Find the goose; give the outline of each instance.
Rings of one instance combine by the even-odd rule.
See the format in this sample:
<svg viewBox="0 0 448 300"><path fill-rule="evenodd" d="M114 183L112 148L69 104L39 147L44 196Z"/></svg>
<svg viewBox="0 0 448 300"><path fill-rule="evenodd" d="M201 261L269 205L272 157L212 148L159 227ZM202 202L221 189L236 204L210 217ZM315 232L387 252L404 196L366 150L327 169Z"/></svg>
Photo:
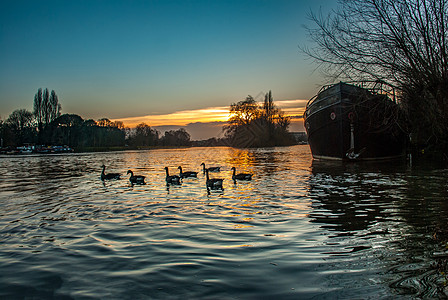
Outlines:
<svg viewBox="0 0 448 300"><path fill-rule="evenodd" d="M132 170L128 170L127 173L127 174L131 174L130 178L129 176L129 180L131 183L140 184L145 184L145 176L139 175L134 175Z"/></svg>
<svg viewBox="0 0 448 300"><path fill-rule="evenodd" d="M248 173L242 173L236 174L236 169L237 168L233 167L230 169L233 171L232 178L234 181L239 180L251 180L253 175Z"/></svg>
<svg viewBox="0 0 448 300"><path fill-rule="evenodd" d="M209 170L207 169L205 169L206 179L206 184L207 188L216 189L222 189L223 187L223 179L219 178L209 178Z"/></svg>
<svg viewBox="0 0 448 300"><path fill-rule="evenodd" d="M182 168L180 165L178 168L180 171L179 177L183 178L190 177L197 177L197 172L189 171L183 172Z"/></svg>
<svg viewBox="0 0 448 300"><path fill-rule="evenodd" d="M211 172L220 172L220 167L211 167L207 168L205 167L205 163L201 163L201 165L203 168L203 170L204 174L206 170L210 171Z"/></svg>
<svg viewBox="0 0 448 300"><path fill-rule="evenodd" d="M177 175L169 175L169 172L168 167L165 167L166 175L166 181L167 183L180 184L181 178Z"/></svg>
<svg viewBox="0 0 448 300"><path fill-rule="evenodd" d="M102 165L101 181L102 180L119 179L120 179L121 174L117 173L111 173L105 174L105 170L106 166L104 165Z"/></svg>

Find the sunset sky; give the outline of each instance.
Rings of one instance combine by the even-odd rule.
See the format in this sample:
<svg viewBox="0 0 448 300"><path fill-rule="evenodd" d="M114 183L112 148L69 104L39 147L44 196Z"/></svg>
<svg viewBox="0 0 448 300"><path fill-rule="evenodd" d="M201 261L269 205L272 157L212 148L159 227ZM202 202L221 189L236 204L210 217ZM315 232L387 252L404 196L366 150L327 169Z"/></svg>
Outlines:
<svg viewBox="0 0 448 300"><path fill-rule="evenodd" d="M62 106L62 113L75 113L86 119L106 118L123 121L128 127L144 121L151 126L182 126L188 130L203 130L204 135L192 134L193 138L205 138L205 132L219 127L228 118L228 107L250 95L261 101L263 94L272 89L275 103L291 116L302 114L305 102L316 93L323 82L311 61L300 52L299 46L307 45L308 39L303 25L310 24L307 14L311 11L317 12L321 8L325 13L337 6L336 0L238 0L130 1L98 0L48 1L0 0L0 117L4 121L14 109L24 108L32 111L34 95L40 87L56 91ZM295 118L291 131L297 130L300 126Z"/></svg>

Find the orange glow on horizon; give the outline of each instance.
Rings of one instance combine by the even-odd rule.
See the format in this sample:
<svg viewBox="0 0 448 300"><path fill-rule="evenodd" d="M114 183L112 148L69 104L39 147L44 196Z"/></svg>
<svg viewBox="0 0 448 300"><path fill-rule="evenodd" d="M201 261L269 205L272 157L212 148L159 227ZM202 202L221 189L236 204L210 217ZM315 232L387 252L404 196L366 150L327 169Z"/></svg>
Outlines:
<svg viewBox="0 0 448 300"><path fill-rule="evenodd" d="M212 107L214 108L209 108L194 110L190 110L180 111L168 114L158 115L150 115L135 117L115 119L114 121L122 121L126 126L130 127L134 127L139 124L143 122L151 126L176 125L180 126L184 126L190 123L201 122L226 122L229 116L229 111L227 107Z"/></svg>
<svg viewBox="0 0 448 300"><path fill-rule="evenodd" d="M123 122L125 126L132 128L143 122L150 126L161 126L165 125L184 126L191 123L202 122L200 123L219 122L226 122L230 115L228 106L223 107L212 107L203 109L179 111L167 114L155 115L149 115L134 117L113 119L112 121L119 121ZM283 101L275 101L275 104L288 116L302 116L304 111L307 100L285 100Z"/></svg>

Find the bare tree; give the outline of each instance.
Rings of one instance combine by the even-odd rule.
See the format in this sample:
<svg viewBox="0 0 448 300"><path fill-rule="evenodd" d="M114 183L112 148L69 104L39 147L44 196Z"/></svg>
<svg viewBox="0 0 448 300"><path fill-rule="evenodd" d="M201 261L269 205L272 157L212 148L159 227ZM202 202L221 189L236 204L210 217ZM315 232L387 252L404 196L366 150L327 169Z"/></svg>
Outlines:
<svg viewBox="0 0 448 300"><path fill-rule="evenodd" d="M33 138L34 119L33 114L29 111L25 109L19 109L12 112L9 116L5 123L13 133L15 140L16 145L20 145L26 142L31 143Z"/></svg>
<svg viewBox="0 0 448 300"><path fill-rule="evenodd" d="M15 129L20 130L24 130L24 128L28 127L32 127L33 123L33 114L27 110L25 109L19 109L17 110L16 110L11 113L6 121L7 124Z"/></svg>
<svg viewBox="0 0 448 300"><path fill-rule="evenodd" d="M265 97L263 107L264 112L263 113L268 122L269 122L273 123L274 117L278 114L278 110L275 106L272 95L272 93L270 90L269 92L265 94Z"/></svg>
<svg viewBox="0 0 448 300"><path fill-rule="evenodd" d="M47 88L46 88L43 90L42 101L43 118L44 126L45 126L50 123L50 113L51 109L49 101L49 93Z"/></svg>
<svg viewBox="0 0 448 300"><path fill-rule="evenodd" d="M59 103L58 97L53 89L50 94L47 88L43 91L40 87L35 95L34 100L34 115L35 115L39 131L41 131L46 126L61 115L61 106Z"/></svg>
<svg viewBox="0 0 448 300"><path fill-rule="evenodd" d="M39 131L41 131L44 123L44 114L43 103L42 90L43 89L39 88L37 93L35 94L34 99L34 112L35 116L38 126Z"/></svg>
<svg viewBox="0 0 448 300"><path fill-rule="evenodd" d="M314 47L302 49L317 61L321 70L332 80L365 80L385 83L395 89L410 122L409 131L427 137L435 143L448 140L448 35L447 31L448 17L448 1L444 0L342 0L340 8L327 16L312 13L311 17L317 27L308 29L310 38L315 42Z"/></svg>
<svg viewBox="0 0 448 300"><path fill-rule="evenodd" d="M49 102L49 108L50 106L49 113L49 118L50 120L54 120L60 116L61 114L61 104L59 104L58 96L56 94L54 90L52 90L50 95Z"/></svg>

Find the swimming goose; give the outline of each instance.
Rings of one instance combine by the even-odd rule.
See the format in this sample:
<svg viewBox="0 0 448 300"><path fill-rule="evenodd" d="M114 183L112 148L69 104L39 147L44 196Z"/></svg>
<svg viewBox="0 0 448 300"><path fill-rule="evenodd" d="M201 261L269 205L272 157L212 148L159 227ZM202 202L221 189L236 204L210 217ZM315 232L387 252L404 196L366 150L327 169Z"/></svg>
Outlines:
<svg viewBox="0 0 448 300"><path fill-rule="evenodd" d="M223 179L219 178L209 178L209 170L207 169L205 169L206 179L206 184L207 188L216 189L222 189L223 187Z"/></svg>
<svg viewBox="0 0 448 300"><path fill-rule="evenodd" d="M220 171L220 167L211 167L207 168L205 167L205 163L201 163L201 165L203 168L203 170L204 174L206 170L207 170L211 172L218 172Z"/></svg>
<svg viewBox="0 0 448 300"><path fill-rule="evenodd" d="M191 177L197 177L197 172L189 171L183 172L182 167L180 166L177 168L180 170L180 174L178 175L182 178Z"/></svg>
<svg viewBox="0 0 448 300"><path fill-rule="evenodd" d="M130 178L129 176L129 180L131 183L140 184L145 184L145 176L139 175L134 175L132 170L128 170L127 173L127 174L131 174Z"/></svg>
<svg viewBox="0 0 448 300"><path fill-rule="evenodd" d="M180 184L181 178L177 175L169 175L169 172L168 167L165 167L166 175L166 181L167 183Z"/></svg>
<svg viewBox="0 0 448 300"><path fill-rule="evenodd" d="M106 166L104 165L102 165L102 167L101 180L119 179L120 179L121 174L117 173L111 173L105 174L105 170Z"/></svg>
<svg viewBox="0 0 448 300"><path fill-rule="evenodd" d="M233 172L232 178L234 181L239 180L251 180L253 175L248 173L242 173L236 174L236 169L237 168L233 167L231 169Z"/></svg>

